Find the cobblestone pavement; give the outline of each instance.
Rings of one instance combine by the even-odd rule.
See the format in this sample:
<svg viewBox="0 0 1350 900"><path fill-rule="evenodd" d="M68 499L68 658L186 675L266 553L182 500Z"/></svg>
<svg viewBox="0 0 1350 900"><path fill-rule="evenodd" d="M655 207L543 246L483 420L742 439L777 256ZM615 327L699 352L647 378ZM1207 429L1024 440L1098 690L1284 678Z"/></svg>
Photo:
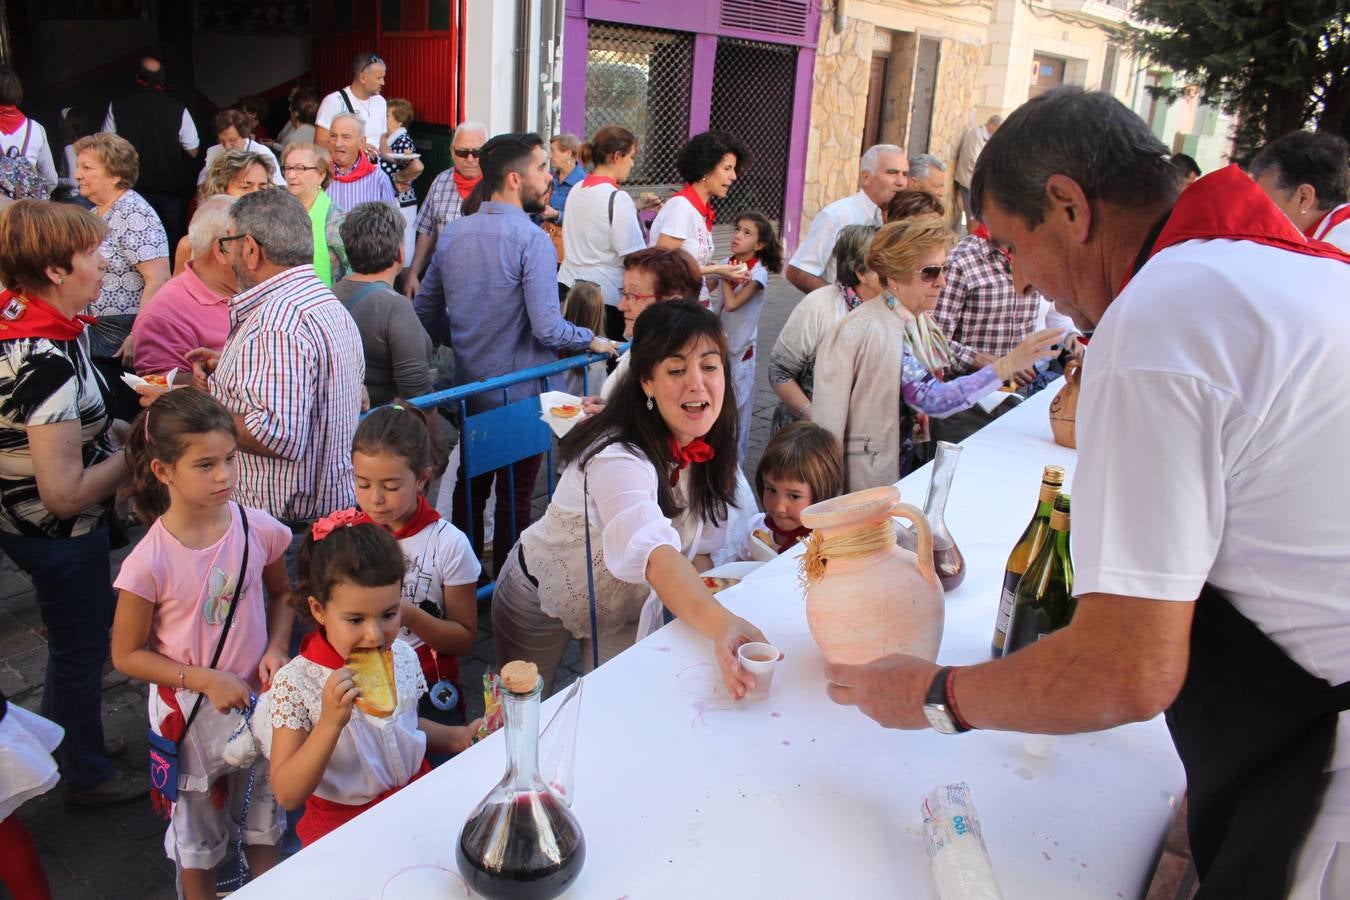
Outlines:
<svg viewBox="0 0 1350 900"><path fill-rule="evenodd" d="M94 811L65 809L59 788L27 803L17 813L37 840L54 895L59 900L158 900L175 897L173 866L162 852L165 823L152 812L147 799ZM13 703L37 711L46 661L46 641L29 580L6 559L0 561L0 687ZM114 671L109 663L104 674L104 719L106 736L124 739L127 750L114 764L135 772L146 771L146 687ZM779 275L771 278L760 326L760 363L757 374L755 411L746 470L750 475L766 443L775 398L767 384L765 359L785 319L802 295ZM481 693L475 690L487 665L495 663L487 607L480 610L479 638L470 657L463 659L461 677L471 717L481 712ZM568 686L580 673L578 646L574 640L557 678L557 690ZM114 554L114 571L126 553L126 549ZM10 896L0 885L0 899ZM543 495L535 505L542 510Z"/></svg>

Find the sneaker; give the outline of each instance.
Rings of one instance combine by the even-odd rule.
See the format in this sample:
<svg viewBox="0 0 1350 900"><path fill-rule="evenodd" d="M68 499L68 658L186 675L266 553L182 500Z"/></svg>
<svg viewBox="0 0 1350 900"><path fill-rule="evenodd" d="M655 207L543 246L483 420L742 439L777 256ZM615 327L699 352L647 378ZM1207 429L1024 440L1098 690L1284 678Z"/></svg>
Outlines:
<svg viewBox="0 0 1350 900"><path fill-rule="evenodd" d="M116 804L141 798L149 793L149 780L144 774L130 774L116 770L113 775L100 784L92 788L81 790L66 788L62 799L67 807L95 807Z"/></svg>

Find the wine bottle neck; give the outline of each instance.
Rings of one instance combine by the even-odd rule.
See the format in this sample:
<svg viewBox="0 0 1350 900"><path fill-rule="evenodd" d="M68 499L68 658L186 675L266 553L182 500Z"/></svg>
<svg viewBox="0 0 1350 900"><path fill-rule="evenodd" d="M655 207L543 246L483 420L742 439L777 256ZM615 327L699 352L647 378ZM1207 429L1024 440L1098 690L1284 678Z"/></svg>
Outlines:
<svg viewBox="0 0 1350 900"><path fill-rule="evenodd" d="M530 783L538 778L539 721L541 689L537 689L527 694L518 694L507 691L502 692L502 704L505 721L505 736L508 757L514 782L519 786L527 788Z"/></svg>
<svg viewBox="0 0 1350 900"><path fill-rule="evenodd" d="M1050 527L1057 532L1066 533L1070 530L1070 514L1056 509L1050 513Z"/></svg>

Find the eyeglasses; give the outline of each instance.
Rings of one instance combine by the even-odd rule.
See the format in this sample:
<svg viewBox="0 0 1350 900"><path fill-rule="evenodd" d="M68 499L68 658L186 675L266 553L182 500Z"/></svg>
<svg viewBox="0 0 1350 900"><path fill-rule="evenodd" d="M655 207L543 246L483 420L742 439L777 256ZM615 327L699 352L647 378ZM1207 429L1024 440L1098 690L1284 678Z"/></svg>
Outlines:
<svg viewBox="0 0 1350 900"><path fill-rule="evenodd" d="M308 171L320 171L320 167L310 165L310 166L294 164L283 166L281 170L283 174L287 174L298 173Z"/></svg>
<svg viewBox="0 0 1350 900"><path fill-rule="evenodd" d="M248 236L246 233L237 234L222 236L217 239L217 245L219 252L223 255L228 255L228 250L227 243L233 241L240 240Z"/></svg>
<svg viewBox="0 0 1350 900"><path fill-rule="evenodd" d="M621 300L638 301L656 300L660 295L656 293L642 294L633 293L622 289L619 294Z"/></svg>
<svg viewBox="0 0 1350 900"><path fill-rule="evenodd" d="M934 283L938 278L946 275L951 266L945 264L943 265L936 265L926 266L919 269L918 273L922 282L928 284Z"/></svg>
<svg viewBox="0 0 1350 900"><path fill-rule="evenodd" d="M385 62L378 54L370 54L368 59L365 64L361 68L362 72L374 65L379 64L385 64Z"/></svg>
<svg viewBox="0 0 1350 900"><path fill-rule="evenodd" d="M479 148L464 148L462 149L456 148L452 151L455 156L461 159L466 159L471 157L476 158L481 157L481 147Z"/></svg>

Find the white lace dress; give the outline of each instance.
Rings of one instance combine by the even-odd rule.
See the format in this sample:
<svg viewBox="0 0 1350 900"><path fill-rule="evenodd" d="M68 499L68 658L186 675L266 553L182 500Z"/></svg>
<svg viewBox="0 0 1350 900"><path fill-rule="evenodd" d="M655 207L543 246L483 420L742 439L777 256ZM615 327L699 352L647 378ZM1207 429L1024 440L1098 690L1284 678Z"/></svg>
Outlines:
<svg viewBox="0 0 1350 900"><path fill-rule="evenodd" d="M612 444L598 452L585 466L589 477L589 510L599 631L606 633L630 622L635 626L651 590L646 580L647 560L658 546L671 546L688 556L717 552L727 541L727 524L700 523L694 515L680 515L673 521L662 512L657 502L657 470L646 458L619 444ZM538 580L539 609L560 620L576 638L590 637L589 599L585 548L584 489L582 468L572 464L564 471L544 517L524 532L520 539L529 573ZM688 476L686 469L674 491L678 502L686 495Z"/></svg>
<svg viewBox="0 0 1350 900"><path fill-rule="evenodd" d="M415 650L399 639L391 644L398 702L394 713L384 718L371 716L356 708L339 739L315 795L326 800L349 805L360 805L410 782L421 766L426 750L426 735L418 726L417 705L427 688ZM298 655L278 671L268 692L259 700L259 710L274 727L310 732L321 717L323 687L334 670Z"/></svg>
<svg viewBox="0 0 1350 900"><path fill-rule="evenodd" d="M46 792L55 786L59 780L57 765L51 754L62 740L64 732L61 726L10 702L4 717L0 721L0 821L4 821L25 802Z"/></svg>

